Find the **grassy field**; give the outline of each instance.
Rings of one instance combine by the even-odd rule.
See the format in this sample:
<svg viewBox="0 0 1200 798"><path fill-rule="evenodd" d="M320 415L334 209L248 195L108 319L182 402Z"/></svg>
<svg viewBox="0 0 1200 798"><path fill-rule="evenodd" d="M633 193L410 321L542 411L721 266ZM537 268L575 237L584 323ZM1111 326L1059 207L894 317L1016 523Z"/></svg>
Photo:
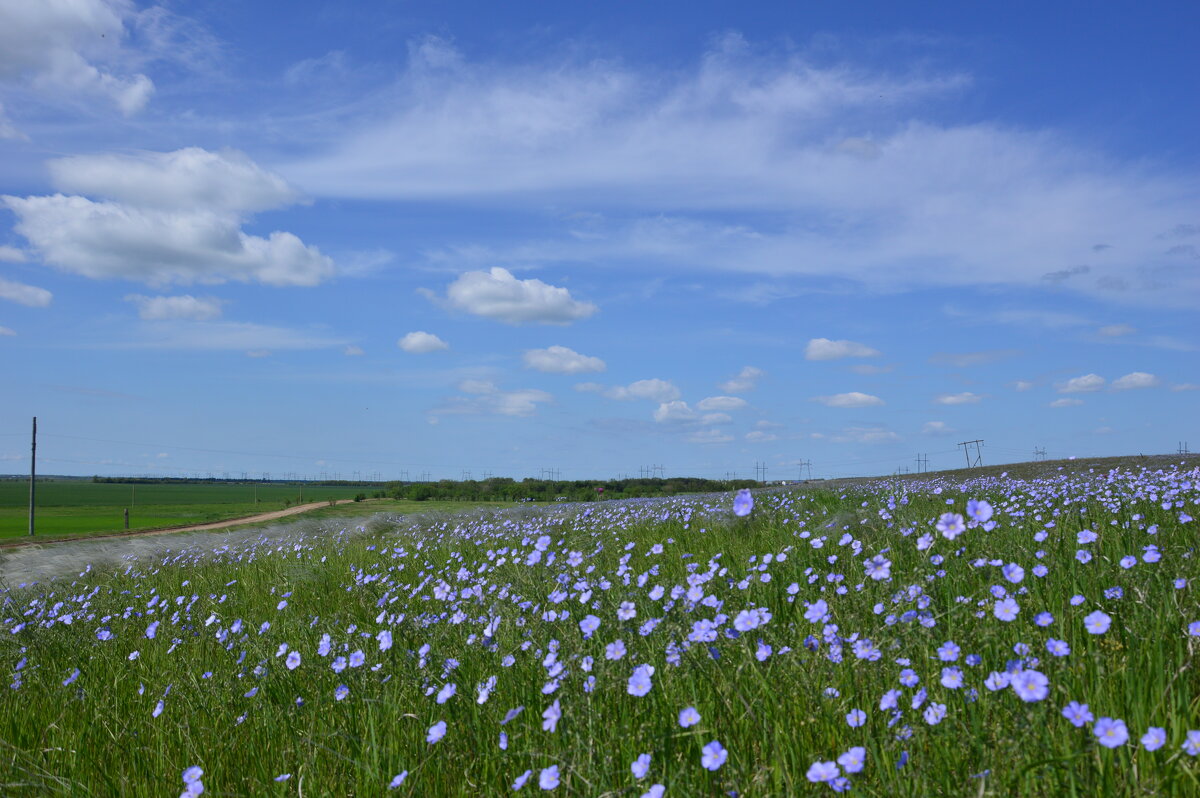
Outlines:
<svg viewBox="0 0 1200 798"><path fill-rule="evenodd" d="M123 510L130 508L130 529L144 529L210 522L277 510L300 502L300 489L298 485L227 483L173 483L139 484L93 483L88 480L39 481L37 488L36 530L38 535L48 537L118 531L123 529ZM28 534L28 482L2 481L0 485L0 541ZM325 486L305 485L303 491L304 502L351 498L360 493L371 494L374 489L368 486Z"/></svg>
<svg viewBox="0 0 1200 798"><path fill-rule="evenodd" d="M1200 557L1196 553L1200 470L1059 470L1047 467L1016 478L893 480L759 493L750 510L726 495L488 511L388 524L327 521L324 528L243 539L205 550L170 545L114 569L79 569L47 584L5 588L0 650L12 684L0 697L0 792L6 795L147 796L183 792L187 778L218 795L500 795L514 791L594 796L817 795L849 789L870 796L1168 796L1200 794Z"/></svg>

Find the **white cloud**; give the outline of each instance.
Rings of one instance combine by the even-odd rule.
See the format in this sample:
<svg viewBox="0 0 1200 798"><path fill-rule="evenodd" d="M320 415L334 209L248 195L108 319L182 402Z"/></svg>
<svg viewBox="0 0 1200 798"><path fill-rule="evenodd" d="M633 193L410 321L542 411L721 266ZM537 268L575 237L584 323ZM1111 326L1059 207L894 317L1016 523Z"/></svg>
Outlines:
<svg viewBox="0 0 1200 798"><path fill-rule="evenodd" d="M1200 385L1188 383L1179 384L1173 385L1170 390L1174 392L1191 391L1200 390Z"/></svg>
<svg viewBox="0 0 1200 798"><path fill-rule="evenodd" d="M553 345L545 349L526 350L523 355L523 361L526 367L547 373L562 374L576 374L606 371L606 364L602 359L583 355L569 348L557 345Z"/></svg>
<svg viewBox="0 0 1200 798"><path fill-rule="evenodd" d="M703 399L697 403L697 408L702 411L728 411L740 409L746 406L747 402L739 397L729 396L716 396Z"/></svg>
<svg viewBox="0 0 1200 798"><path fill-rule="evenodd" d="M849 366L849 370L857 374L868 376L890 373L895 368L892 364L884 366L872 364L855 364Z"/></svg>
<svg viewBox="0 0 1200 798"><path fill-rule="evenodd" d="M1093 373L1089 374L1067 380L1066 382L1058 384L1057 389L1059 393L1070 393L1093 392L1101 390L1105 384L1105 379Z"/></svg>
<svg viewBox="0 0 1200 798"><path fill-rule="evenodd" d="M469 313L511 324L535 323L564 325L593 315L598 310L594 304L574 300L566 288L552 286L537 279L518 280L506 268L494 267L487 271L466 272L448 286L446 299L449 305Z"/></svg>
<svg viewBox="0 0 1200 798"><path fill-rule="evenodd" d="M635 381L627 386L616 386L605 391L604 396L619 400L645 399L663 403L678 399L681 393L673 383L656 378Z"/></svg>
<svg viewBox="0 0 1200 798"><path fill-rule="evenodd" d="M574 385L573 389L579 392L592 393L601 393L605 391L605 386L599 383L593 382L582 382Z"/></svg>
<svg viewBox="0 0 1200 798"><path fill-rule="evenodd" d="M363 356L365 353L361 347L354 345L349 345L344 348L343 353L346 356Z"/></svg>
<svg viewBox="0 0 1200 798"><path fill-rule="evenodd" d="M687 421L695 419L695 414L685 401L676 400L663 403L659 405L654 414L655 421L661 423Z"/></svg>
<svg viewBox="0 0 1200 798"><path fill-rule="evenodd" d="M712 413L706 413L699 419L699 424L711 426L729 424L733 421L732 417L725 413L716 412Z"/></svg>
<svg viewBox="0 0 1200 798"><path fill-rule="evenodd" d="M1099 335L1107 337L1116 337L1128 335L1135 333L1136 329L1130 325L1122 323L1102 326L1096 331Z"/></svg>
<svg viewBox="0 0 1200 798"><path fill-rule="evenodd" d="M0 261L11 262L25 262L28 258L24 251L12 246L4 245L0 245Z"/></svg>
<svg viewBox="0 0 1200 798"><path fill-rule="evenodd" d="M109 199L95 201L79 195L1 196L0 201L19 217L14 229L26 237L45 263L93 279L129 279L154 285L254 281L269 285L315 285L333 274L333 261L289 232L274 231L266 238L245 233L241 228L247 213L294 203L299 197L280 177L261 169L238 151L208 152L194 147L170 153L150 153L137 156L78 156L49 162L56 188L83 191Z"/></svg>
<svg viewBox="0 0 1200 798"><path fill-rule="evenodd" d="M860 392L850 392L835 395L814 397L812 401L817 401L830 407L845 408L853 408L884 405L884 401L878 397Z"/></svg>
<svg viewBox="0 0 1200 798"><path fill-rule="evenodd" d="M520 417L530 416L536 412L538 404L553 402L553 396L545 391L533 389L520 389L512 391L502 391L491 381L472 379L461 382L458 389L469 396L463 397L453 397L443 405L430 411L431 420L441 415L468 414L487 414Z"/></svg>
<svg viewBox="0 0 1200 798"><path fill-rule="evenodd" d="M0 278L0 298L31 307L46 307L52 302L52 293L42 288Z"/></svg>
<svg viewBox="0 0 1200 798"><path fill-rule="evenodd" d="M16 332L10 328L4 326L0 326L0 336L6 337L9 336L15 336Z"/></svg>
<svg viewBox="0 0 1200 798"><path fill-rule="evenodd" d="M816 338L809 341L805 350L805 359L824 361L852 357L871 357L880 356L880 352L863 344L846 340L832 340L824 338Z"/></svg>
<svg viewBox="0 0 1200 798"><path fill-rule="evenodd" d="M953 405L972 404L980 402L983 397L977 394L970 392L962 392L954 394L940 394L934 400L936 403L944 405Z"/></svg>
<svg viewBox="0 0 1200 798"><path fill-rule="evenodd" d="M727 393L744 393L754 389L760 379L766 375L765 371L753 366L745 366L736 376L718 385L721 390Z"/></svg>
<svg viewBox="0 0 1200 798"><path fill-rule="evenodd" d="M1079 406L1083 404L1083 401L1075 398L1060 398L1049 403L1048 407L1055 408L1059 408Z"/></svg>
<svg viewBox="0 0 1200 798"><path fill-rule="evenodd" d="M425 44L413 48L384 115L374 104L346 129L354 131L284 172L323 195L548 207L586 196L591 206L619 205L647 218L593 231L585 240L565 230L557 241L521 243L513 263L612 262L674 264L769 276L831 276L884 288L1000 284L1088 294L1118 301L1184 305L1200 285L1186 253L1170 253L1158 235L1194 215L1195 191L1191 178L1166 164L1110 156L1066 133L982 121L946 122L926 100L970 90L969 79L951 72L884 70L854 63L819 64L794 51L755 46L733 33L720 38L692 67L659 70L626 66L617 58L564 56L510 64L474 60L442 42L435 49L453 56L429 60ZM742 225L703 221L721 210L741 213ZM755 210L796 222L753 227ZM656 223L664 207L695 218ZM1099 229L1111 246L1094 249ZM1045 274L1065 276L1049 286Z"/></svg>
<svg viewBox="0 0 1200 798"><path fill-rule="evenodd" d="M894 432L882 427L847 427L829 438L834 441L844 443L848 442L870 444L892 443L901 440L900 436Z"/></svg>
<svg viewBox="0 0 1200 798"><path fill-rule="evenodd" d="M1150 388L1161 385L1161 380L1156 376L1152 374L1143 372L1134 372L1114 380L1111 384L1111 389L1117 391L1124 390Z"/></svg>
<svg viewBox="0 0 1200 798"><path fill-rule="evenodd" d="M98 343L93 346L105 349L148 349L210 351L252 350L258 352L324 349L346 346L347 342L343 339L329 336L319 331L310 331L245 322L223 321L199 321L177 319L151 322L140 326L134 338L114 343Z"/></svg>
<svg viewBox="0 0 1200 798"><path fill-rule="evenodd" d="M190 295L172 296L147 296L132 294L124 298L137 305L140 318L144 320L160 320L183 319L202 321L218 318L222 313L222 301L214 298L197 298Z"/></svg>
<svg viewBox="0 0 1200 798"><path fill-rule="evenodd" d="M944 365L962 368L995 362L1019 354L1018 350L1006 349L1002 350L989 350L959 353L937 352L929 358L929 362L938 365Z"/></svg>
<svg viewBox="0 0 1200 798"><path fill-rule="evenodd" d="M688 442L702 444L717 444L730 442L735 438L731 435L714 428L712 429L697 430L688 434L685 439Z"/></svg>
<svg viewBox="0 0 1200 798"><path fill-rule="evenodd" d="M1019 380L1013 384L1014 389L1019 392L1024 392L1032 389L1034 385L1031 381Z"/></svg>
<svg viewBox="0 0 1200 798"><path fill-rule="evenodd" d="M263 349L257 350L249 350L245 352L245 356L252 358L263 358L268 357L273 353L269 350Z"/></svg>
<svg viewBox="0 0 1200 798"><path fill-rule="evenodd" d="M496 393L498 390L494 383L488 380L472 379L468 379L461 382L458 387L460 391L470 394L483 395Z"/></svg>
<svg viewBox="0 0 1200 798"><path fill-rule="evenodd" d="M53 184L64 193L103 197L127 205L179 211L200 208L211 211L256 212L287 206L302 201L302 195L281 177L260 167L242 152L227 149L214 153L195 146L169 152L145 152L134 155L90 155L59 158L47 163Z"/></svg>
<svg viewBox="0 0 1200 798"><path fill-rule="evenodd" d="M756 443L769 442L778 440L778 435L760 430L755 430L748 433L744 436L747 441Z"/></svg>
<svg viewBox="0 0 1200 798"><path fill-rule="evenodd" d="M929 421L922 426L921 433L925 435L937 436L953 434L956 431L944 422L940 421Z"/></svg>
<svg viewBox="0 0 1200 798"><path fill-rule="evenodd" d="M101 96L110 100L125 114L135 113L143 108L154 90L154 84L143 74L120 74L109 71L106 66L111 63L119 64L127 55L120 45L126 34L126 23L133 20L137 10L129 0L44 0L37 2L9 1L0 4L0 79L6 83L28 85L35 90Z"/></svg>
<svg viewBox="0 0 1200 798"><path fill-rule="evenodd" d="M422 331L415 331L408 333L397 341L397 346L407 352L415 354L423 354L448 349L449 345L441 339L437 335Z"/></svg>

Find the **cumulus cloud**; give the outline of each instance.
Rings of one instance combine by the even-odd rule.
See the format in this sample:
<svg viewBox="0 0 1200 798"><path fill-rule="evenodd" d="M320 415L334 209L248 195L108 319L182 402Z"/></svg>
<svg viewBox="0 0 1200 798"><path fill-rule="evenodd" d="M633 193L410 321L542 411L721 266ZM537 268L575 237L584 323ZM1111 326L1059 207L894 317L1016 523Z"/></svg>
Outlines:
<svg viewBox="0 0 1200 798"><path fill-rule="evenodd" d="M645 399L664 403L679 399L680 395L679 389L671 382L655 378L635 381L627 386L618 386L605 390L604 395L613 399L622 400Z"/></svg>
<svg viewBox="0 0 1200 798"><path fill-rule="evenodd" d="M53 184L64 193L104 197L127 205L178 210L187 210L199 207L214 211L258 212L294 204L302 200L302 195L281 177L260 167L244 154L235 150L211 152L195 146L169 152L146 152L134 155L93 155L64 157L50 161L48 165Z"/></svg>
<svg viewBox="0 0 1200 798"><path fill-rule="evenodd" d="M349 345L344 348L343 353L346 356L363 356L365 353L361 347L354 345Z"/></svg>
<svg viewBox="0 0 1200 798"><path fill-rule="evenodd" d="M1082 400L1073 398L1061 398L1050 402L1048 406L1052 408L1061 408L1079 406L1084 404Z"/></svg>
<svg viewBox="0 0 1200 798"><path fill-rule="evenodd" d="M1013 384L1014 389L1019 392L1024 392L1032 389L1034 385L1031 381L1019 380Z"/></svg>
<svg viewBox="0 0 1200 798"><path fill-rule="evenodd" d="M407 352L415 354L424 354L447 349L450 346L436 335L421 330L408 333L397 341L397 346Z"/></svg>
<svg viewBox="0 0 1200 798"><path fill-rule="evenodd" d="M1057 391L1060 393L1074 393L1093 392L1101 390L1105 384L1105 379L1093 373L1073 378L1057 385Z"/></svg>
<svg viewBox="0 0 1200 798"><path fill-rule="evenodd" d="M956 430L952 428L943 421L929 421L922 426L921 433L925 435L937 436L953 434Z"/></svg>
<svg viewBox="0 0 1200 798"><path fill-rule="evenodd" d="M962 392L953 394L940 394L934 400L936 403L946 405L957 405L978 403L983 397L977 394L970 392Z"/></svg>
<svg viewBox="0 0 1200 798"><path fill-rule="evenodd" d="M754 389L761 378L765 376L766 372L759 368L752 366L744 366L736 376L718 385L721 390L727 393L745 393Z"/></svg>
<svg viewBox="0 0 1200 798"><path fill-rule="evenodd" d="M95 200L73 194L22 197L0 196L0 202L17 215L16 231L25 237L46 264L93 279L128 279L153 285L202 283L213 284L232 280L277 285L314 285L334 274L333 261L289 232L275 231L264 237L247 234L241 228L249 213L294 203L299 197L281 178L256 166L244 155L231 150L213 154L195 147L170 153L154 153L132 156L78 156L50 162L53 184L63 191L82 190L105 199Z"/></svg>
<svg viewBox="0 0 1200 798"><path fill-rule="evenodd" d="M718 429L712 428L692 431L685 438L686 442L702 444L716 444L732 442L733 436Z"/></svg>
<svg viewBox="0 0 1200 798"><path fill-rule="evenodd" d="M28 259L25 252L15 247L4 245L0 245L0 261L13 262L24 262Z"/></svg>
<svg viewBox="0 0 1200 798"><path fill-rule="evenodd" d="M834 395L814 397L813 400L830 407L843 408L853 408L884 405L884 401L878 397L860 392L851 392Z"/></svg>
<svg viewBox="0 0 1200 798"><path fill-rule="evenodd" d="M453 397L441 406L429 411L431 418L435 419L439 416L461 414L465 415L484 414L523 417L532 415L536 412L538 404L553 402L553 396L547 392L534 389L502 390L493 383L485 380L466 380L459 384L459 390L468 396Z"/></svg>
<svg viewBox="0 0 1200 798"><path fill-rule="evenodd" d="M852 357L872 357L879 356L880 352L863 344L847 340L832 340L824 338L816 338L809 341L805 350L805 359L824 361Z"/></svg>
<svg viewBox="0 0 1200 798"><path fill-rule="evenodd" d="M1118 337L1132 334L1136 332L1136 329L1130 325L1121 323L1122 324L1115 324L1102 326L1097 331L1098 334L1105 337Z"/></svg>
<svg viewBox="0 0 1200 798"><path fill-rule="evenodd" d="M716 396L703 399L697 403L697 408L702 411L728 411L740 409L746 406L747 402L739 397L729 396Z"/></svg>
<svg viewBox="0 0 1200 798"><path fill-rule="evenodd" d="M1200 385L1189 383L1173 384L1170 390L1174 392L1191 391L1200 390Z"/></svg>
<svg viewBox="0 0 1200 798"><path fill-rule="evenodd" d="M606 365L602 359L584 355L564 346L554 345L547 348L526 350L522 356L525 367L548 373L561 374L576 374L605 371Z"/></svg>
<svg viewBox="0 0 1200 798"><path fill-rule="evenodd" d="M0 336L15 336L16 332L10 328L4 326L0 326Z"/></svg>
<svg viewBox="0 0 1200 798"><path fill-rule="evenodd" d="M896 433L883 427L848 427L833 435L829 436L832 441L843 443L850 442L868 444L879 444L896 442L901 440L900 436Z"/></svg>
<svg viewBox="0 0 1200 798"><path fill-rule="evenodd" d="M473 271L465 273L448 286L446 300L450 306L472 314L515 325L533 323L564 325L593 315L599 309L593 304L575 300L567 289L550 285L538 279L519 280L504 268L494 267L487 271Z"/></svg>
<svg viewBox="0 0 1200 798"><path fill-rule="evenodd" d="M203 321L218 318L222 313L222 301L215 298L198 298L190 295L172 296L147 296L132 294L126 296L125 300L134 303L138 309L139 317L145 320L159 320L184 319Z"/></svg>
<svg viewBox="0 0 1200 798"><path fill-rule="evenodd" d="M1161 380L1156 376L1152 374L1143 372L1134 372L1114 380L1111 384L1111 389L1117 391L1124 390L1150 388L1161 385Z"/></svg>
<svg viewBox="0 0 1200 798"><path fill-rule="evenodd" d="M725 413L717 412L712 413L707 413L702 416L699 421L700 424L711 426L718 425L730 424L733 420L731 416Z"/></svg>
<svg viewBox="0 0 1200 798"><path fill-rule="evenodd" d="M52 302L51 292L41 288L0 278L0 298L31 307L46 307Z"/></svg>
<svg viewBox="0 0 1200 798"><path fill-rule="evenodd" d="M778 440L779 436L774 433L766 432L762 430L753 430L744 436L745 440L756 443L770 442Z"/></svg>
<svg viewBox="0 0 1200 798"><path fill-rule="evenodd" d="M25 2L15 1L0 3L0 79L7 83L27 85L38 91L53 91L65 94L102 96L112 102L127 116L144 108L154 90L153 82L141 73L123 74L109 70L109 65L118 64L125 58L121 43L137 10L129 0L82 0Z"/></svg>
<svg viewBox="0 0 1200 798"><path fill-rule="evenodd" d="M654 417L655 421L661 423L687 421L695 419L696 415L686 402L678 400L661 403L654 413Z"/></svg>

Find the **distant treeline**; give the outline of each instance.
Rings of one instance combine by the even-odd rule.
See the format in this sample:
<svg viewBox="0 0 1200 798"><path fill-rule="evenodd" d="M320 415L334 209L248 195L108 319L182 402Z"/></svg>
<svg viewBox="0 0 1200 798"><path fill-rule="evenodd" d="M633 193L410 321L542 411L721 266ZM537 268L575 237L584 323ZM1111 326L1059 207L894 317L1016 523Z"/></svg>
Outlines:
<svg viewBox="0 0 1200 798"><path fill-rule="evenodd" d="M269 484L288 485L302 483L307 486L342 487L378 487L384 483L366 481L338 480L301 480L279 479L264 480L258 479L215 478L125 477L112 477L94 476L90 478L93 483L126 484Z"/></svg>
<svg viewBox="0 0 1200 798"><path fill-rule="evenodd" d="M519 482L509 478L494 478L480 481L396 482L387 483L386 495L391 498L418 501L443 500L468 501L553 501L558 500L575 502L642 497L670 496L679 494L714 492L754 487L759 484L753 480L714 480L686 477L660 479L590 480L565 481L526 479Z"/></svg>

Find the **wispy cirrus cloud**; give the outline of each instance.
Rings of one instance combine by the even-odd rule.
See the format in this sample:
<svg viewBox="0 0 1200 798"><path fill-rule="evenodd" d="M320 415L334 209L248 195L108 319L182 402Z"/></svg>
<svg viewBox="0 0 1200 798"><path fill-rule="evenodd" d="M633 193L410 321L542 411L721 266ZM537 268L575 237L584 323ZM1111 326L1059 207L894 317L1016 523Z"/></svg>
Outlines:
<svg viewBox="0 0 1200 798"><path fill-rule="evenodd" d="M728 33L690 67L669 72L628 66L613 58L554 57L517 63L476 61L443 39L427 38L412 43L408 67L350 135L329 141L325 150L282 168L295 182L323 195L408 200L464 201L537 207L587 198L589 206L609 210L613 222L574 236L578 226L512 247L512 265L578 261L672 265L783 276L819 275L890 290L927 285L1018 285L1040 290L1077 292L1117 302L1181 304L1181 296L1200 288L1189 254L1159 236L1194 215L1198 187L1168 168L1122 161L1055 132L982 122L947 124L925 109L971 90L971 78L959 72L883 70L851 63L819 65L800 51L764 47ZM705 216L732 209L745 220L733 225ZM758 212L786 216L787 224L757 224Z"/></svg>

